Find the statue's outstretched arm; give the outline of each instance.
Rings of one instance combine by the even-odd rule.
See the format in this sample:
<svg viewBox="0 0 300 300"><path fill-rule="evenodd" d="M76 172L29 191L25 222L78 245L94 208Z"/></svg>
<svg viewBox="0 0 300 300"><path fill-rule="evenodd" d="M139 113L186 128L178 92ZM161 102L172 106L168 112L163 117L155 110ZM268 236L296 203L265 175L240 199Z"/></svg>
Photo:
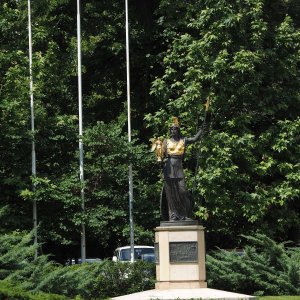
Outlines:
<svg viewBox="0 0 300 300"><path fill-rule="evenodd" d="M203 126L203 127L199 129L199 130L194 137L186 138L186 141L188 144L193 143L199 140L202 134L204 134L205 130L205 126Z"/></svg>

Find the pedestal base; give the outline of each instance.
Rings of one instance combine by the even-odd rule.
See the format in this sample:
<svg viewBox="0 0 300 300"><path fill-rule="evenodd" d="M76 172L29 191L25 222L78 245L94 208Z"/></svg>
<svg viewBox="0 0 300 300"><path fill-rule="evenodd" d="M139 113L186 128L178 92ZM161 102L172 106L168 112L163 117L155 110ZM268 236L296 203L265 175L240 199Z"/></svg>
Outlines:
<svg viewBox="0 0 300 300"><path fill-rule="evenodd" d="M197 299L208 300L258 300L258 298L248 295L229 292L225 291L206 288L201 288L199 289L171 289L167 290L159 289L155 289L118 297L111 299L120 300L146 300L161 299L176 300L180 299L185 300Z"/></svg>
<svg viewBox="0 0 300 300"><path fill-rule="evenodd" d="M167 224L167 226L160 226L155 229L155 235L156 257L157 261L156 270L156 277L157 281L156 285L156 289L179 289L206 288L207 286L206 280L205 259L204 227L199 225L186 225L176 226Z"/></svg>
<svg viewBox="0 0 300 300"><path fill-rule="evenodd" d="M190 289L207 288L207 282L203 281L184 281L180 282L178 281L172 282L168 281L170 282L157 282L155 285L155 289L165 290L174 289Z"/></svg>

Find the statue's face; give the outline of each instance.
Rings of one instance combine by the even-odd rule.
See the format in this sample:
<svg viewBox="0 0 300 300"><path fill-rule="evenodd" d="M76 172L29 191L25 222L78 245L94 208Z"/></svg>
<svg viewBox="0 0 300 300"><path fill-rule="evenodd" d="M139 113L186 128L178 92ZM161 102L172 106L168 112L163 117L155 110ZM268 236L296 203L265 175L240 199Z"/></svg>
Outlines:
<svg viewBox="0 0 300 300"><path fill-rule="evenodd" d="M173 137L178 137L179 135L179 128L174 126L170 127L170 136Z"/></svg>

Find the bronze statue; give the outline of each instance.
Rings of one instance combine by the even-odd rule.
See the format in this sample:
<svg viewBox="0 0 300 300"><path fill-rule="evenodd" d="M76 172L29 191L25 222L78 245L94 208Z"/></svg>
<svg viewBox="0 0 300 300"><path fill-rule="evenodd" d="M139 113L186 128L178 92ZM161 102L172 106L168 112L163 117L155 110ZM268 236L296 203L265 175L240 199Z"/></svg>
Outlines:
<svg viewBox="0 0 300 300"><path fill-rule="evenodd" d="M191 198L186 188L182 163L187 145L196 142L200 137L203 132L204 128L199 130L195 136L190 138L180 136L180 129L178 120L175 116L171 125L170 126L170 138L162 141L159 139L153 141L152 150L156 152L157 160L162 162L163 166L164 185L161 194L161 215L162 221L178 221L191 220L192 214L192 207Z"/></svg>

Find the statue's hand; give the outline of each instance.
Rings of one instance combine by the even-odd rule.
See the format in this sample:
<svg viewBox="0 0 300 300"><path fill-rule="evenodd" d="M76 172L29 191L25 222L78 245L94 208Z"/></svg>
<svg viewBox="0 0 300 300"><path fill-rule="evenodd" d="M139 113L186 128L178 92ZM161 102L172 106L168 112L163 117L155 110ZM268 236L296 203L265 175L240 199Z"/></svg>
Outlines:
<svg viewBox="0 0 300 300"><path fill-rule="evenodd" d="M160 162L159 160L160 164L160 167L163 168L164 168L167 160L167 158L163 158Z"/></svg>

